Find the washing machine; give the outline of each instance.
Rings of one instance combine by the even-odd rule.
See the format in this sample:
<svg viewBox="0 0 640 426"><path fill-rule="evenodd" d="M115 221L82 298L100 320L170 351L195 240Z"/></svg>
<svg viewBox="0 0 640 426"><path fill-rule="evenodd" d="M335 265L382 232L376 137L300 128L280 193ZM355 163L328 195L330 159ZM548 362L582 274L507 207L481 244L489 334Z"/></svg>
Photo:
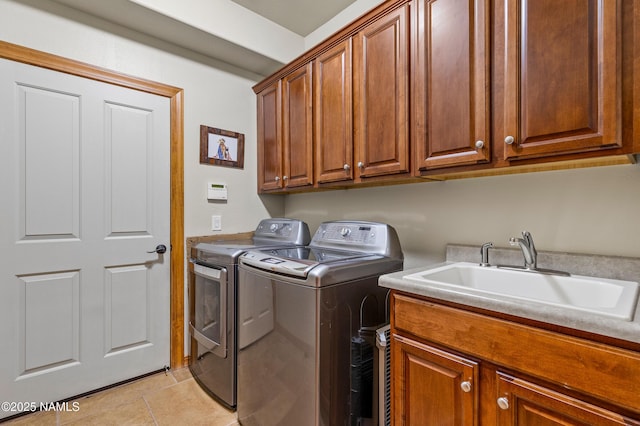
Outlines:
<svg viewBox="0 0 640 426"><path fill-rule="evenodd" d="M374 360L376 330L388 320L388 290L378 286L378 276L403 269L403 256L397 234L393 228L386 224L362 221L333 221L321 224L308 246L249 250L240 256L238 272L238 419L244 425L377 425L378 399Z"/></svg>

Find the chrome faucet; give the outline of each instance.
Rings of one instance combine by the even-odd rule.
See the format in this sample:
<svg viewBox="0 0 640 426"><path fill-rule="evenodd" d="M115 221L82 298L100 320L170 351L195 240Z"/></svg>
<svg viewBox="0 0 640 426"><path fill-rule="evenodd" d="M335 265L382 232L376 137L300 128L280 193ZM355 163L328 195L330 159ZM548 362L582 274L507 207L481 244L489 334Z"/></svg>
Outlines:
<svg viewBox="0 0 640 426"><path fill-rule="evenodd" d="M512 269L545 274L556 275L570 276L570 273L563 271L542 268L538 268L537 263L537 252L531 234L527 231L522 231L522 238L513 237L508 240L511 246L519 246L522 251L524 258L524 268L520 267L503 265L499 265L496 267L501 268Z"/></svg>
<svg viewBox="0 0 640 426"><path fill-rule="evenodd" d="M522 234L523 238L519 238L513 237L509 239L510 245L514 246L518 245L521 249L524 257L524 265L525 269L537 269L537 252L531 234L527 231L523 231Z"/></svg>
<svg viewBox="0 0 640 426"><path fill-rule="evenodd" d="M481 254L481 262L478 266L487 267L491 266L489 262L488 255L489 249L493 247L493 243L492 242L483 243L480 250Z"/></svg>

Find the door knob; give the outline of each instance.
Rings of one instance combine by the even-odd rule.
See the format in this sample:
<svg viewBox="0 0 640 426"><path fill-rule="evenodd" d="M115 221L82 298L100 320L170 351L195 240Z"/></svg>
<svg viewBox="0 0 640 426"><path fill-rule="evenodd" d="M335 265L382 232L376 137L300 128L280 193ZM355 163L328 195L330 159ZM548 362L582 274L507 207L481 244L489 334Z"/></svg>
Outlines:
<svg viewBox="0 0 640 426"><path fill-rule="evenodd" d="M167 247L165 245L161 244L156 246L155 250L146 252L148 253L152 253L163 254L167 251Z"/></svg>

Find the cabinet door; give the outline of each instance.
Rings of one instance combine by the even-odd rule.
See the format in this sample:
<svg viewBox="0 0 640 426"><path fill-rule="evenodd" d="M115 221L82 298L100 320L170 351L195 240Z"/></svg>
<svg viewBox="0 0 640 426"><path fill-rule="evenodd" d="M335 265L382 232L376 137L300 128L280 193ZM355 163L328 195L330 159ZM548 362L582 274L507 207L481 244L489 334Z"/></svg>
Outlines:
<svg viewBox="0 0 640 426"><path fill-rule="evenodd" d="M614 425L640 425L640 422L624 417L619 414L517 378L497 372L497 399L495 403L499 405L497 426L518 425L522 426L531 425L558 425L567 426L571 425L580 426L597 425L601 426Z"/></svg>
<svg viewBox="0 0 640 426"><path fill-rule="evenodd" d="M314 60L314 126L315 154L315 176L318 183L347 180L353 179L352 163L353 159L352 94L352 83L351 38L326 51Z"/></svg>
<svg viewBox="0 0 640 426"><path fill-rule="evenodd" d="M358 33L354 40L354 105L356 160L356 177L366 177L409 172L409 135L408 131L409 115L408 69L409 39L409 6L405 5L374 22Z"/></svg>
<svg viewBox="0 0 640 426"><path fill-rule="evenodd" d="M394 334L391 341L392 354L392 411L395 425L436 425L441 426L476 425L478 420L478 371L479 367L475 362L438 349Z"/></svg>
<svg viewBox="0 0 640 426"><path fill-rule="evenodd" d="M620 6L618 0L502 0L505 11L497 16L497 20L504 18L505 43L504 48L504 75L497 78L498 85L503 84L504 104L504 127L496 136L504 146L504 158L509 159L538 157L587 151L620 146L621 138L619 125L621 105L619 93L621 62L619 56Z"/></svg>
<svg viewBox="0 0 640 426"><path fill-rule="evenodd" d="M258 170L258 190L261 191L277 190L282 188L282 155L281 132L281 82L277 81L272 85L257 94L257 124Z"/></svg>
<svg viewBox="0 0 640 426"><path fill-rule="evenodd" d="M419 0L415 13L418 30L416 34L416 47L414 55L414 142L416 149L416 169L422 170L486 162L490 161L489 104L489 0Z"/></svg>
<svg viewBox="0 0 640 426"><path fill-rule="evenodd" d="M285 188L308 186L313 184L313 155L312 112L312 65L309 63L285 77L283 81L283 151L284 169L282 179Z"/></svg>

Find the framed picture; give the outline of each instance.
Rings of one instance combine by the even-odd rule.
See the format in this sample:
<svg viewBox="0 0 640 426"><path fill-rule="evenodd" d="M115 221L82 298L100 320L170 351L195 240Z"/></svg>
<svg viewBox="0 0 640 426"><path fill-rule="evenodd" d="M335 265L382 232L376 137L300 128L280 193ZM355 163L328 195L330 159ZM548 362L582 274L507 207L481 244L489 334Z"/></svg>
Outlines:
<svg viewBox="0 0 640 426"><path fill-rule="evenodd" d="M244 163L244 134L201 125L200 128L200 163L238 168L243 169Z"/></svg>

